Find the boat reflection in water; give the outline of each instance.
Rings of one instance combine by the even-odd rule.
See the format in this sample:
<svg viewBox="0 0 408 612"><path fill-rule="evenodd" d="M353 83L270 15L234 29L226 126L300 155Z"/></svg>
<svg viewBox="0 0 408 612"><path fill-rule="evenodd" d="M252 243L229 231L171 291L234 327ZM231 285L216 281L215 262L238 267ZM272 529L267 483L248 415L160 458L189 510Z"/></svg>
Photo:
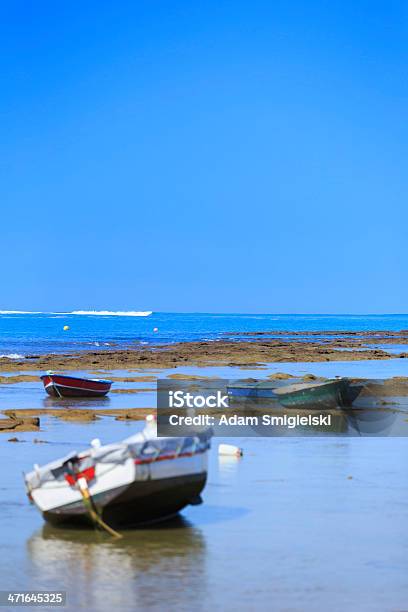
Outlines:
<svg viewBox="0 0 408 612"><path fill-rule="evenodd" d="M318 411L314 410L295 410L291 408L271 408L262 400L256 399L235 410L236 414L248 417L257 416L260 424L247 427L246 435L253 435L277 437L298 436L357 436L372 436L385 435L408 436L408 425L407 412L403 410L396 404L391 407L381 407L377 406L369 408L342 408ZM295 420L296 418L310 420L303 425L301 420L292 427L288 427L289 419ZM264 424L263 418L270 418L271 425ZM312 420L321 416L323 420L321 424Z"/></svg>
<svg viewBox="0 0 408 612"><path fill-rule="evenodd" d="M46 524L28 540L27 545L32 574L39 587L66 590L69 609L84 606L89 610L119 609L124 610L146 609L155 606L163 609L167 608L171 594L182 609L196 607L197 601L205 601L207 587L205 573L206 544L201 531L184 518L178 517L152 529L127 530L121 540L113 539L100 532L83 529L64 529Z"/></svg>
<svg viewBox="0 0 408 612"><path fill-rule="evenodd" d="M58 398L47 396L45 396L42 401L43 408L72 408L76 409L95 408L99 408L108 407L111 403L111 398L106 396L102 397L96 399L92 397L78 398Z"/></svg>

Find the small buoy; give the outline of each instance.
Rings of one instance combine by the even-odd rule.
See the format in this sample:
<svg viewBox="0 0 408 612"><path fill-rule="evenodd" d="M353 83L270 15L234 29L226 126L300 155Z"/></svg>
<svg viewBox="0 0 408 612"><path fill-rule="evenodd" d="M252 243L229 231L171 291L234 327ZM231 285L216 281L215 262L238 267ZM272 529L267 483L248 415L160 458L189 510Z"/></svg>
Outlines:
<svg viewBox="0 0 408 612"><path fill-rule="evenodd" d="M149 414L151 415L147 415L145 419L146 425L146 426L151 427L156 427L156 425L157 419L155 415Z"/></svg>
<svg viewBox="0 0 408 612"><path fill-rule="evenodd" d="M242 457L243 455L243 450L240 448L236 446L227 444L220 444L218 448L218 451L219 455Z"/></svg>
<svg viewBox="0 0 408 612"><path fill-rule="evenodd" d="M67 331L71 328L67 325L65 325L63 328L64 331Z"/></svg>
<svg viewBox="0 0 408 612"><path fill-rule="evenodd" d="M159 331L157 327L155 327L154 329L153 327L153 332L158 332Z"/></svg>
<svg viewBox="0 0 408 612"><path fill-rule="evenodd" d="M101 443L100 439L96 438L91 441L91 446L95 449L97 449L101 447Z"/></svg>

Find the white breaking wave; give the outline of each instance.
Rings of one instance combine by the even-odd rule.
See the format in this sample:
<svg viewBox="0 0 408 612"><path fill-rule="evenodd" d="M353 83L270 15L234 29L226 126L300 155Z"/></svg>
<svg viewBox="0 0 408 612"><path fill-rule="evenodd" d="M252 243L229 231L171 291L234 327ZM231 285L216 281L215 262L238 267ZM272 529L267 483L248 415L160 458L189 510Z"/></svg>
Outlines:
<svg viewBox="0 0 408 612"><path fill-rule="evenodd" d="M34 311L6 310L0 310L0 315L21 314L42 314L46 315L50 314L55 315L85 315L108 316L124 316L141 317L145 317L151 315L153 311L107 311L109 310L102 311L80 310L68 312L56 312Z"/></svg>
<svg viewBox="0 0 408 612"><path fill-rule="evenodd" d="M64 313L62 314L83 315L88 315L109 316L124 316L143 317L151 315L153 311L89 311L79 310L77 311L73 311L69 313Z"/></svg>
<svg viewBox="0 0 408 612"><path fill-rule="evenodd" d="M18 359L24 359L24 355L23 355L16 353L12 353L8 354L0 354L0 358Z"/></svg>
<svg viewBox="0 0 408 612"><path fill-rule="evenodd" d="M11 310L0 310L0 314L42 314L41 312L35 311L29 311Z"/></svg>

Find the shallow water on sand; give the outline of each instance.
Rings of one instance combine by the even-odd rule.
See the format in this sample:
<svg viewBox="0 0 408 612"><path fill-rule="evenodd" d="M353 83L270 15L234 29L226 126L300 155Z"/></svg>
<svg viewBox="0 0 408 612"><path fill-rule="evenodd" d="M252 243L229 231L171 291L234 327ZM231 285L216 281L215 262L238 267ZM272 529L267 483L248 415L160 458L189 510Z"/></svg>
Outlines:
<svg viewBox="0 0 408 612"><path fill-rule="evenodd" d="M205 610L214 607L230 610L288 610L377 611L406 609L408 598L408 539L406 526L408 518L408 438L245 438L224 440L244 448L242 460L218 457L217 448L222 439L214 439L210 457L209 479L203 495L204 505L186 508L180 520L147 529L125 531L123 540L115 541L101 533L46 527L36 509L27 503L20 472L29 470L34 462L41 464L87 446L92 438L98 437L105 443L128 437L143 425L139 423L114 422L108 417L89 424L75 424L45 417L41 432L16 434L23 443L8 443L9 433L0 436L0 459L3 467L0 485L0 589L61 589L67 591L67 609L96 611L121 610ZM274 371L311 372L320 373L340 364L308 364L273 364ZM132 399L133 406L140 405L137 393ZM378 361L372 363L372 372L381 365ZM257 371L258 378L270 372ZM49 443L35 444L35 438ZM245 371L239 375L252 376L251 372ZM343 366L354 368L355 361Z"/></svg>
<svg viewBox="0 0 408 612"><path fill-rule="evenodd" d="M406 529L408 510L408 444L406 439L234 439L245 450L242 460L221 460L215 451L220 440L213 441L209 477L202 506L188 508L183 513L183 520L159 527L125 532L123 540L115 541L100 533L44 527L41 517L25 500L20 471L30 468L32 461L44 462L86 444L95 435L107 441L127 436L137 427L117 422L114 433L106 420L90 425L62 424L55 420L39 438L55 440L52 444L33 445L34 434L18 434L26 443L12 444L1 439L0 448L3 470L1 490L0 523L2 553L0 559L1 589L60 589L68 591L68 609L106 610L169 609L207 609L213 605L225 609L274 609L307 610L326 609L329 601L331 610L402 610L407 601L408 541Z"/></svg>
<svg viewBox="0 0 408 612"><path fill-rule="evenodd" d="M104 373L104 377L115 376L135 378L147 375L154 375L158 378L165 378L171 374L176 374L198 375L230 379L255 378L260 380L267 379L268 375L278 372L283 372L297 376L302 376L309 373L319 376L331 378L336 376L369 378L388 378L396 376L408 376L408 359L401 359L397 358L386 360L368 360L339 362L335 361L323 362L270 363L260 368L246 368L218 366L212 367L204 367L186 366L173 369L148 370L137 372L130 372L126 370L117 370ZM156 382L115 382L111 389L142 389L151 388L153 391L144 391L136 393L111 393L105 398L95 400L86 398L80 399L63 400L51 398L45 394L42 382L39 380L25 383L0 384L0 410L23 408L47 408L66 407L73 405L84 408L98 407L111 408L156 407ZM11 373L2 373L3 376L14 376L18 374L31 375L41 375L38 371L26 372L20 372L16 371ZM76 371L71 375L95 377L92 373Z"/></svg>

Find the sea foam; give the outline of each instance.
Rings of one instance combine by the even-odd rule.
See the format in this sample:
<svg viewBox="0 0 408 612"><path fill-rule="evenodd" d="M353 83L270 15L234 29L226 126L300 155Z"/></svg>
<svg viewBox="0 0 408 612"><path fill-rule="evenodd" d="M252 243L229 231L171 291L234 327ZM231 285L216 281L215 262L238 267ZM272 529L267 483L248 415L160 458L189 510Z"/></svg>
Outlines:
<svg viewBox="0 0 408 612"><path fill-rule="evenodd" d="M11 310L0 310L0 314L6 314L4 315L13 314L42 314L41 312L35 311L29 311Z"/></svg>
<svg viewBox="0 0 408 612"><path fill-rule="evenodd" d="M63 315L85 315L108 316L121 316L144 317L151 315L153 311L113 311L103 310L99 311L87 310L78 310L67 312L55 312L33 311L7 310L0 310L0 315L24 314Z"/></svg>
<svg viewBox="0 0 408 612"><path fill-rule="evenodd" d="M65 313L63 314L82 315L88 315L109 316L124 316L143 317L151 315L153 311L91 311L79 310L77 311L73 311L69 313Z"/></svg>

